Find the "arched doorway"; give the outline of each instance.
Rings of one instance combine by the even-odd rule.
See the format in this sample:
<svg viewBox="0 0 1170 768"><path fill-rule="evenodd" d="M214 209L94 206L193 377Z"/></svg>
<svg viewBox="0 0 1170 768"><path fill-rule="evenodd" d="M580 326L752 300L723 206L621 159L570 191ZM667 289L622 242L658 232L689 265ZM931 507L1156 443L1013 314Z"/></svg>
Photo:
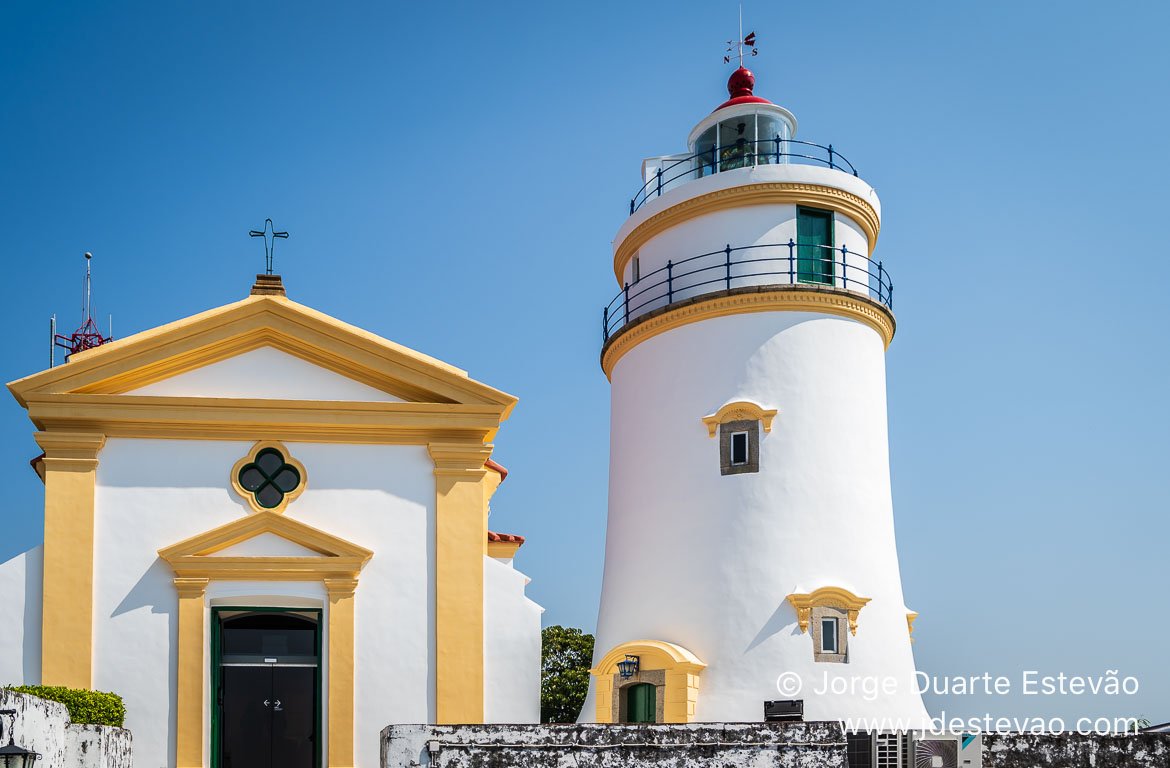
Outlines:
<svg viewBox="0 0 1170 768"><path fill-rule="evenodd" d="M317 768L321 765L319 741L321 710L320 679L321 634L319 609L216 608L213 613L213 683L212 768Z"/></svg>

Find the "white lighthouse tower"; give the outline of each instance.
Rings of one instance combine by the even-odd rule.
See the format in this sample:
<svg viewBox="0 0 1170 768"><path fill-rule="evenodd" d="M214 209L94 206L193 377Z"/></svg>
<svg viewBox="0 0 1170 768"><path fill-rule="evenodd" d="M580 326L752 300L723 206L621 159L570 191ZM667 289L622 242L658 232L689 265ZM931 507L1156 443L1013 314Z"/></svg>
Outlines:
<svg viewBox="0 0 1170 768"><path fill-rule="evenodd" d="M741 65L728 82L730 97L691 131L686 152L643 161L644 180L614 241L614 269L620 292L605 310L602 366L612 385L610 489L605 568L590 692L580 719L589 722L694 722L763 720L767 701L774 711L816 720L869 717L902 719L907 727L924 725L927 715L915 685L911 638L914 615L904 603L895 543L889 472L884 353L895 331L890 277L874 253L882 215L877 194L833 147L796 140L796 119L789 111L753 94L754 76Z"/></svg>

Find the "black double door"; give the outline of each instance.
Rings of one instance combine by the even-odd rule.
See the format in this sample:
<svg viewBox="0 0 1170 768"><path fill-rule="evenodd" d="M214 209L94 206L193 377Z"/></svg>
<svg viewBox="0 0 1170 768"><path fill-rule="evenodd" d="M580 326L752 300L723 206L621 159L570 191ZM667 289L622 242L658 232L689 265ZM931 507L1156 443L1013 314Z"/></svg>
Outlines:
<svg viewBox="0 0 1170 768"><path fill-rule="evenodd" d="M222 680L223 768L314 768L316 709L316 668L271 665L267 666L228 666L223 668Z"/></svg>
<svg viewBox="0 0 1170 768"><path fill-rule="evenodd" d="M316 768L320 763L318 759L319 683L316 633L318 624L302 616L274 613L222 615L220 626L222 650L219 668L217 698L218 768Z"/></svg>

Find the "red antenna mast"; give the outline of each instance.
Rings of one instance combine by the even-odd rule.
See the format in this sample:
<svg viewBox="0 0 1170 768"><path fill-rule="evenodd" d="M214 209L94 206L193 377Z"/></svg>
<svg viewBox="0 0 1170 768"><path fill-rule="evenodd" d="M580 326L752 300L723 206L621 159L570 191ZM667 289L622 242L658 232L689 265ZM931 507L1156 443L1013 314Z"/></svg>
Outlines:
<svg viewBox="0 0 1170 768"><path fill-rule="evenodd" d="M55 366L55 351L58 347L66 350L65 361L69 361L70 355L99 346L113 340L111 317L109 335L103 336L93 318L92 296L91 253L87 252L84 255L86 262L86 269L82 310L83 316L81 325L71 334L67 336L56 333L56 315L51 317L50 328L51 334L50 367Z"/></svg>

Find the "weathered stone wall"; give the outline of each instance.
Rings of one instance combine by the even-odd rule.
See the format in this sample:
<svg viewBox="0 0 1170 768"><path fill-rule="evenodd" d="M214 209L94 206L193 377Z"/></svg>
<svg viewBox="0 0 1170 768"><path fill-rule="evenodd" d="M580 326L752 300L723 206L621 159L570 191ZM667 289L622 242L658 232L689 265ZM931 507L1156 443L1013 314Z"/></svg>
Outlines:
<svg viewBox="0 0 1170 768"><path fill-rule="evenodd" d="M845 737L838 723L731 723L680 725L531 725L461 726L395 725L382 730L381 768L680 768L693 766L704 768L846 768ZM428 741L438 747L432 762Z"/></svg>
<svg viewBox="0 0 1170 768"><path fill-rule="evenodd" d="M1071 734L1050 735L989 734L983 736L983 768L1170 768L1170 734L1148 734L1121 736L1098 736Z"/></svg>
<svg viewBox="0 0 1170 768"><path fill-rule="evenodd" d="M0 709L16 710L15 723L8 717L4 718L4 744L8 739L8 728L12 727L13 741L20 746L39 753L43 756L37 764L48 768L133 768L131 733L126 729L103 726L71 724L65 705L0 688Z"/></svg>
<svg viewBox="0 0 1170 768"><path fill-rule="evenodd" d="M131 732L125 729L106 726L70 724L66 729L66 767L71 768L132 768L133 764Z"/></svg>
<svg viewBox="0 0 1170 768"><path fill-rule="evenodd" d="M802 723L742 723L674 725L512 725L464 726L400 725L387 727L381 734L381 768L665 768L847 768L845 736L838 723L806 722ZM1088 736L1068 734L1044 736L1016 735L984 735L982 741L982 768L1170 768L1170 735Z"/></svg>

